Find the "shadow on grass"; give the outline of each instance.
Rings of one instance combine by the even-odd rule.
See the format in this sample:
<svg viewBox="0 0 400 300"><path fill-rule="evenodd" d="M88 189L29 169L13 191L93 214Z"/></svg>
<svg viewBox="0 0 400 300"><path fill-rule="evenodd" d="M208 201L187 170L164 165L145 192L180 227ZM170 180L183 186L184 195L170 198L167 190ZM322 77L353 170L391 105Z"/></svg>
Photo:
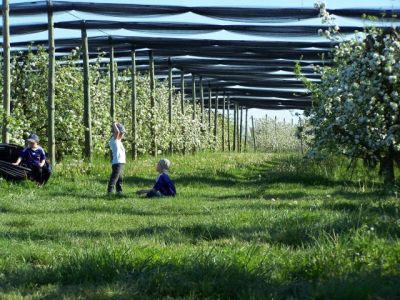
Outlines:
<svg viewBox="0 0 400 300"><path fill-rule="evenodd" d="M124 176L124 185L135 186L148 186L149 188L153 186L155 184L155 180L156 176L155 174L154 178L150 178L135 176ZM100 180L100 181L105 187L108 183L108 180Z"/></svg>
<svg viewBox="0 0 400 300"><path fill-rule="evenodd" d="M354 200L358 201L365 200L379 200L387 198L388 196L384 190L376 190L365 192L354 192L338 189L331 195L333 196L337 196L342 197L349 200Z"/></svg>
<svg viewBox="0 0 400 300"><path fill-rule="evenodd" d="M293 172L277 171L273 169L264 169L261 178L257 175L251 174L247 175L237 175L227 172L219 172L217 176L212 174L196 175L188 175L172 178L173 182L178 186L193 186L204 185L212 187L224 187L226 188L238 186L247 186L252 189L255 187L260 188L267 188L272 185L279 184L295 184L306 187L314 187L318 188L333 187L359 188L359 182L351 180L335 180L319 174L311 173L306 173L300 169L298 172ZM127 184L132 184L143 185L151 187L154 183L154 181L146 178L134 176L131 176L124 179ZM378 189L383 186L372 182L365 182L365 184L374 185L377 189L376 194L383 195L385 194Z"/></svg>
<svg viewBox="0 0 400 300"><path fill-rule="evenodd" d="M182 297L192 295L199 297L226 297L232 299L252 291L256 294L266 288L266 281L258 274L250 272L240 266L226 262L216 263L200 256L198 261L187 259L179 263L175 262L161 261L149 253L146 258L136 257L126 249L124 252L103 250L96 253L90 253L80 254L62 259L62 261L48 268L41 268L31 267L23 270L9 271L2 279L4 284L2 289L28 287L50 284L57 284L63 286L92 284L96 286L98 291L100 286L118 282L124 287L116 290L115 298L136 296L145 297ZM67 289L62 288L47 295L49 299L68 293ZM105 296L92 291L99 297Z"/></svg>
<svg viewBox="0 0 400 300"><path fill-rule="evenodd" d="M344 212L357 212L361 213L365 216L371 216L380 217L384 215L394 216L398 216L400 211L400 205L397 199L386 199L387 196L384 191L373 191L360 193L356 192L342 191L341 190L333 192L330 200L321 201L321 208L324 209L334 210ZM334 200L338 195L340 199Z"/></svg>
<svg viewBox="0 0 400 300"><path fill-rule="evenodd" d="M205 185L223 187L231 187L236 185L240 183L245 183L245 181L237 178L233 178L229 175L225 178L217 178L213 176L186 175L181 177L176 177L170 176L175 185L180 186L188 186ZM124 178L124 183L127 184L135 185L152 187L155 183L155 179L151 179L135 176L128 176Z"/></svg>
<svg viewBox="0 0 400 300"><path fill-rule="evenodd" d="M3 293L15 294L15 290L20 290L27 296L39 293L45 299L85 298L96 299L152 299L156 298L261 299L269 298L278 299L397 299L400 295L398 288L400 284L400 277L395 275L383 275L379 269L370 271L360 271L354 274L346 273L339 276L331 273L325 274L324 263L318 264L319 274L306 272L310 264L306 261L295 264L280 264L276 265L272 262L263 262L254 268L246 264L246 257L220 257L218 253L198 254L194 257L183 256L178 260L166 260L160 253L136 255L127 249L102 249L91 252L78 252L53 261L53 265L31 265L22 269L15 268L4 272L1 281ZM56 285L56 290L41 289L41 286Z"/></svg>
<svg viewBox="0 0 400 300"><path fill-rule="evenodd" d="M274 222L270 226L256 225L243 227L233 228L225 226L197 224L180 228L179 232L189 239L191 243L195 244L204 241L231 240L250 242L266 243L270 244L295 247L311 246L322 232L331 233L338 231L347 231L352 228L352 224L345 224L342 222L327 224L322 228L309 228L310 223L303 220L293 220L289 221L286 219Z"/></svg>
<svg viewBox="0 0 400 300"><path fill-rule="evenodd" d="M259 191L261 192L256 192L241 194L232 194L217 196L219 195L212 196L208 195L203 198L211 201L215 201L236 200L242 199L243 200L257 200L261 199L268 200L274 199L275 200L294 200L301 199L307 196L308 193L295 191L291 192L291 191L279 193L280 192L269 192Z"/></svg>
<svg viewBox="0 0 400 300"><path fill-rule="evenodd" d="M283 215L277 218L263 218L261 214L256 214L253 224L235 225L212 223L198 223L187 225L155 225L144 227L125 229L119 231L85 230L58 229L37 231L33 228L17 228L21 230L7 231L0 231L0 238L18 240L48 240L57 241L70 240L75 238L96 239L105 239L109 238L118 239L124 238L133 239L139 239L143 238L160 241L165 244L179 244L183 243L196 244L207 242L223 240L240 241L254 243L264 243L294 247L311 247L322 237L351 233L363 226L368 220L368 215L360 219L360 213L344 214L334 219L327 219L316 210L312 213L306 209L299 210L299 214ZM390 226L385 223L375 223L376 235L381 238L400 237L400 229L396 226ZM251 209L259 208L252 204Z"/></svg>
<svg viewBox="0 0 400 300"><path fill-rule="evenodd" d="M356 207L366 200L378 200L387 197L384 191L354 192L343 191L341 186L337 186L333 192L329 192L330 199L327 198L327 191L322 187L313 189L312 193L308 193L305 191L298 191L298 189L289 187L281 192L272 192L268 191L269 184L263 183L260 182L256 190L257 191L239 194L238 193L223 195L208 195L204 198L211 200L228 200L230 199L235 200L240 199L247 200L251 199L277 200L310 200L306 198L311 196L313 201L319 198L321 200L325 200L329 202L338 197L352 201L359 202L354 204Z"/></svg>
<svg viewBox="0 0 400 300"><path fill-rule="evenodd" d="M33 216L36 215L46 215L46 216L62 214L89 213L102 213L119 215L140 216L158 216L162 217L173 216L205 216L211 213L204 211L191 211L183 209L179 209L179 207L169 207L168 210L164 210L158 211L152 208L146 209L135 208L133 205L129 207L117 206L104 206L100 207L92 206L87 206L68 208L62 208L56 209L52 208L46 209L34 209L29 211L29 215ZM9 208L6 213L17 215L22 215L26 216L28 212L15 208L13 209ZM23 221L14 221L17 223L21 223Z"/></svg>

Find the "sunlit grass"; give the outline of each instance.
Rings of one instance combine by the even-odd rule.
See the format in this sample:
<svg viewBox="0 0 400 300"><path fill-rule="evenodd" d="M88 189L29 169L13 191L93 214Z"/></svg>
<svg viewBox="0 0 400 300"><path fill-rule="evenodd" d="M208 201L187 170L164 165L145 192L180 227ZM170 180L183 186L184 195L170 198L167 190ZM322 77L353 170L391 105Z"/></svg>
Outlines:
<svg viewBox="0 0 400 300"><path fill-rule="evenodd" d="M127 165L123 197L106 197L106 185L110 170L109 162L99 157L91 166L75 161L65 160L47 186L39 188L30 183L16 184L0 181L0 298L49 298L136 299L165 297L180 298L302 298L353 299L378 298L391 299L399 297L400 275L400 203L395 192L392 196L386 192L374 172L367 174L360 169L355 169L351 177L345 161L333 160L319 164L304 161L300 156L285 154L238 154L204 153L193 156L172 156L173 167L170 174L177 187L178 197L148 200L136 196L135 190L150 187L154 183L156 158L144 158Z"/></svg>

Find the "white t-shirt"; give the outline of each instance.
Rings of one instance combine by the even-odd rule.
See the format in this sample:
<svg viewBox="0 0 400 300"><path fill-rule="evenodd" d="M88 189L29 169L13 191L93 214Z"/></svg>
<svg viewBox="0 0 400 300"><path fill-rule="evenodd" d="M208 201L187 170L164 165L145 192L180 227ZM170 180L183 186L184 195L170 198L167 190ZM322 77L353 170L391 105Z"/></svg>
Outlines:
<svg viewBox="0 0 400 300"><path fill-rule="evenodd" d="M112 164L118 164L122 163L125 164L126 162L125 148L124 147L121 140L117 140L113 137L112 137L109 142L109 145L111 149L112 153Z"/></svg>

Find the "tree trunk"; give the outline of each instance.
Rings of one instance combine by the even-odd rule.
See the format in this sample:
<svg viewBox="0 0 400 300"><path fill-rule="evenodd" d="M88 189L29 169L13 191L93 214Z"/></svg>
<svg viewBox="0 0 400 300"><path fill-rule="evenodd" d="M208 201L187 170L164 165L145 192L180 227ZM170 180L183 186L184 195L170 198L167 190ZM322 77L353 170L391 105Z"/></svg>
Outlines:
<svg viewBox="0 0 400 300"><path fill-rule="evenodd" d="M395 181L394 168L394 152L393 145L389 145L389 150L385 155L385 156L381 158L380 163L380 171L383 177L385 186L386 185L394 185Z"/></svg>

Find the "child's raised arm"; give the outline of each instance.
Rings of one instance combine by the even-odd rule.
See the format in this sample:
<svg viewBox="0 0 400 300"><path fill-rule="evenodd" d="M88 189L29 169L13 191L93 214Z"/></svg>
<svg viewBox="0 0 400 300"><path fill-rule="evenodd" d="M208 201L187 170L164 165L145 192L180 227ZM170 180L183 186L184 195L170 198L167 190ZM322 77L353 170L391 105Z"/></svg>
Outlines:
<svg viewBox="0 0 400 300"><path fill-rule="evenodd" d="M117 125L118 123L114 121L113 121L112 125L113 131L113 136L116 140L120 140L122 137L122 133L119 129Z"/></svg>

